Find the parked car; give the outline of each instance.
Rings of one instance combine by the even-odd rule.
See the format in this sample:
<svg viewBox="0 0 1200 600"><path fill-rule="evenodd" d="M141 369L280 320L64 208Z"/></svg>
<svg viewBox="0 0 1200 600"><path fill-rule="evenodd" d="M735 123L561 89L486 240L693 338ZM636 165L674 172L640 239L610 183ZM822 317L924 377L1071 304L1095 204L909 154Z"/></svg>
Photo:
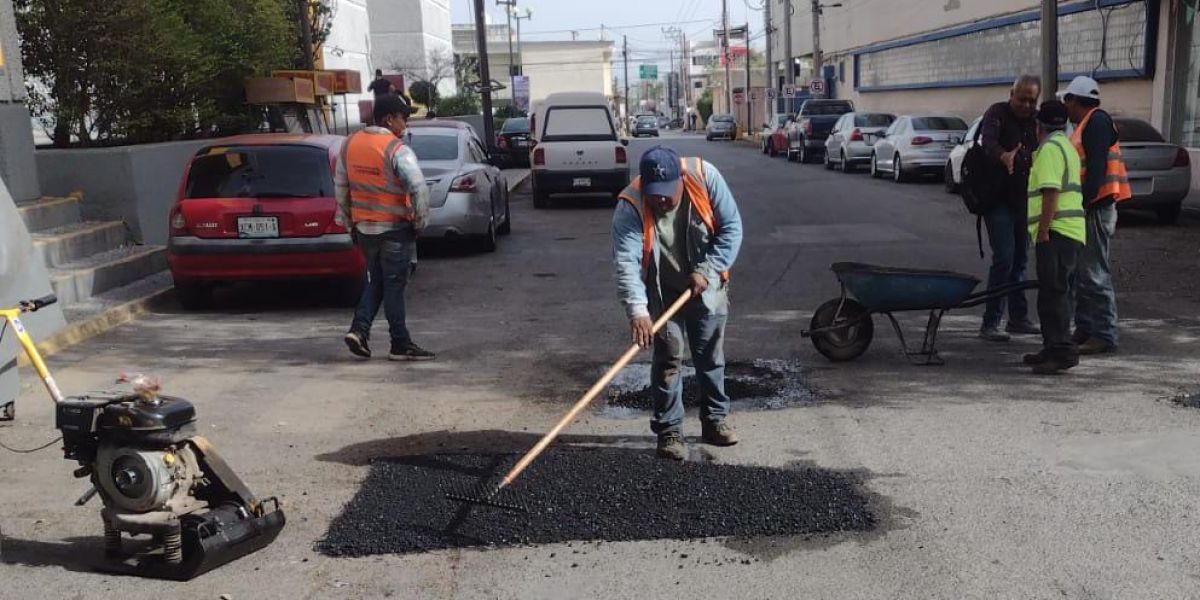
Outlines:
<svg viewBox="0 0 1200 600"><path fill-rule="evenodd" d="M805 101L787 126L787 156L788 160L798 159L801 163L810 162L815 156L824 152L826 139L830 131L841 116L854 110L853 104L848 100L818 99Z"/></svg>
<svg viewBox="0 0 1200 600"><path fill-rule="evenodd" d="M931 173L942 174L951 150L961 142L968 127L960 117L947 115L906 115L898 118L886 131L881 139L874 144L870 161L872 177L878 177L885 173L891 174L895 182L904 182L912 175L920 173Z"/></svg>
<svg viewBox="0 0 1200 600"><path fill-rule="evenodd" d="M978 117L973 122L964 136L963 141L952 149L947 160L944 173L944 186L947 193L958 193L962 182L962 166L967 153L976 143L975 138L981 126L982 117Z"/></svg>
<svg viewBox="0 0 1200 600"><path fill-rule="evenodd" d="M497 158L502 160L505 165L529 167L530 159L529 155L532 145L530 135L530 126L529 119L524 117L516 117L507 119L496 136Z"/></svg>
<svg viewBox="0 0 1200 600"><path fill-rule="evenodd" d="M825 168L832 170L836 165L845 173L852 172L857 164L865 164L870 161L872 146L880 134L895 121L895 116L886 113L852 112L844 114L834 125L825 143L824 160Z"/></svg>
<svg viewBox="0 0 1200 600"><path fill-rule="evenodd" d="M615 197L628 185L630 178L626 148L628 140L619 139L607 101L603 94L570 92L550 94L538 107L532 126L532 133L536 142L532 155L532 192L534 207L545 208L549 206L552 193L603 193Z"/></svg>
<svg viewBox="0 0 1200 600"><path fill-rule="evenodd" d="M709 141L718 138L733 140L737 138L737 126L733 115L729 114L720 114L711 116L706 127L706 140Z"/></svg>
<svg viewBox="0 0 1200 600"><path fill-rule="evenodd" d="M670 120L667 116L663 115L658 115L656 119L657 121L657 127L660 129L665 129L669 128Z"/></svg>
<svg viewBox="0 0 1200 600"><path fill-rule="evenodd" d="M1119 209L1144 209L1153 210L1162 224L1172 224L1178 219L1184 198L1188 195L1191 185L1191 169L1189 152L1181 146L1167 142L1159 132L1147 122L1138 119L1115 117L1114 122L1118 130L1120 145L1133 197L1117 205Z"/></svg>
<svg viewBox="0 0 1200 600"><path fill-rule="evenodd" d="M348 304L357 300L366 266L361 253L353 243L347 225L336 208L333 174L344 137L325 135L257 134L224 139L207 145L196 152L185 169L175 203L169 213L168 262L178 298L186 309L206 307L216 286L239 281L304 279L337 281Z"/></svg>
<svg viewBox="0 0 1200 600"><path fill-rule="evenodd" d="M507 187L503 174L489 162L489 155L469 124L453 121L412 121L406 134L406 142L416 154L429 190L430 212L427 226L420 233L421 239L470 240L479 250L490 252L497 248L498 236L511 233L511 219Z"/></svg>
<svg viewBox="0 0 1200 600"><path fill-rule="evenodd" d="M633 137L640 137L643 135L657 137L659 136L659 131L658 120L654 116L646 115L637 118L634 128L632 133Z"/></svg>
<svg viewBox="0 0 1200 600"><path fill-rule="evenodd" d="M761 145L763 153L773 157L785 151L787 142L786 139L786 126L790 117L788 114L775 114L764 124L761 135L762 141Z"/></svg>

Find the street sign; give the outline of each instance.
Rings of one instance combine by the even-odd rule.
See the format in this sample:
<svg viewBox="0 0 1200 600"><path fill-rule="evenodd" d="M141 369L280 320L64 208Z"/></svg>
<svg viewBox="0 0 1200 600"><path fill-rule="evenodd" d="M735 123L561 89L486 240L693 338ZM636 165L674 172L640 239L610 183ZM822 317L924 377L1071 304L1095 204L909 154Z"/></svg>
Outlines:
<svg viewBox="0 0 1200 600"><path fill-rule="evenodd" d="M825 90L825 83L823 79L818 78L812 80L809 85L809 89L812 94L817 95L824 94Z"/></svg>
<svg viewBox="0 0 1200 600"><path fill-rule="evenodd" d="M657 80L658 78L657 65L644 65L639 65L639 77L643 80Z"/></svg>
<svg viewBox="0 0 1200 600"><path fill-rule="evenodd" d="M768 88L766 91L768 100L769 99L775 99L777 95L777 91L773 88Z"/></svg>
<svg viewBox="0 0 1200 600"><path fill-rule="evenodd" d="M528 76L519 75L512 78L512 93L515 107L523 111L528 112L530 103L530 81Z"/></svg>
<svg viewBox="0 0 1200 600"><path fill-rule="evenodd" d="M733 94L733 99L735 104L739 105L743 104L744 100L744 94L741 92L737 92Z"/></svg>
<svg viewBox="0 0 1200 600"><path fill-rule="evenodd" d="M796 90L795 86L791 84L788 84L783 86L783 95L786 97L791 97L796 95Z"/></svg>

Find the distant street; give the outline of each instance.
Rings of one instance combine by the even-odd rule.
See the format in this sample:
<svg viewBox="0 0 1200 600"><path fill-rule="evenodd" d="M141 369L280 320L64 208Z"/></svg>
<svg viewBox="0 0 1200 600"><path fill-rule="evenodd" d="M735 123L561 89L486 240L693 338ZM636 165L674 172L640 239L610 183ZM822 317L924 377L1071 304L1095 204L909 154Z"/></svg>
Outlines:
<svg viewBox="0 0 1200 600"><path fill-rule="evenodd" d="M876 316L872 348L855 362L831 364L800 336L814 309L840 291L829 264L840 261L955 270L985 277L988 262L978 257L974 219L935 181L903 184L765 157L753 144L704 141L702 136L665 131L662 138L631 143L630 163L656 142L708 159L726 175L745 221L746 240L733 275L727 354L730 361L771 360L791 365L813 397L779 410L738 410L731 417L743 441L732 448L704 448L716 463L778 467L793 465L849 472L858 476L879 520L876 531L775 539L634 541L329 558L313 549L363 483L371 459L465 450L518 452L531 444L626 346L629 330L614 287L610 256L611 200L561 199L553 209L534 210L525 185L512 196L513 232L493 255L425 247L408 299L414 341L440 354L434 363L402 364L384 361L386 322L375 324L376 361L352 361L341 341L352 312L284 286L235 288L219 296L216 310L186 313L172 299L138 320L52 357L49 364L67 393L102 387L123 370L158 374L168 394L189 398L199 411L200 429L256 493L283 499L289 522L277 544L191 582L176 584L88 573L102 546L98 501L81 509L71 504L86 489L55 448L30 455L0 454L1 598L377 598L1180 598L1200 596L1199 458L1195 442L1200 410L1177 406L1165 398L1200 385L1196 348L1200 333L1200 219L1187 213L1176 227L1160 227L1151 218L1123 217L1113 248L1123 329L1121 354L1088 359L1062 378L1033 378L1019 360L1041 343L1035 336L994 345L975 338L981 307L947 315L939 342L946 367L914 367L905 362L886 317ZM564 441L654 451L645 414L592 411L571 426ZM55 436L50 404L35 378L23 371L18 422L0 428L0 441L15 447L37 446ZM906 336L918 343L925 315L903 314ZM688 415L686 435L699 435L697 419ZM590 475L622 480L620 468Z"/></svg>

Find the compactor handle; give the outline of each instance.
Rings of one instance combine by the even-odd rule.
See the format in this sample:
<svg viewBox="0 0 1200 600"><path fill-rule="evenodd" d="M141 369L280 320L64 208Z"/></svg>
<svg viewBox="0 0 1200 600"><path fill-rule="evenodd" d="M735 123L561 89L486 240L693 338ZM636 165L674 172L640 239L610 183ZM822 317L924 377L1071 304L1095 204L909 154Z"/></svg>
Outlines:
<svg viewBox="0 0 1200 600"><path fill-rule="evenodd" d="M57 303L58 299L55 294L50 294L48 295L37 299L21 301L20 304L22 311L27 312L35 312L47 306Z"/></svg>

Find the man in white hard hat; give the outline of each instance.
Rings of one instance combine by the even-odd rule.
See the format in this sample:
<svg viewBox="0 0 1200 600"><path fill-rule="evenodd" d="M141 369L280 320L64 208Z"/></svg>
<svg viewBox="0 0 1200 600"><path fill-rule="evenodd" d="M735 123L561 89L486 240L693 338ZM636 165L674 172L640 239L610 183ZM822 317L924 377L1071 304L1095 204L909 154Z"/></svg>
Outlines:
<svg viewBox="0 0 1200 600"><path fill-rule="evenodd" d="M1070 82L1063 96L1070 120L1076 126L1070 139L1082 160L1082 188L1086 213L1086 247L1080 254L1076 271L1075 304L1075 330L1071 340L1079 345L1080 355L1116 352L1118 340L1117 310L1109 259L1109 240L1115 232L1117 218L1116 203L1131 198L1131 192L1118 142L1118 132L1109 114L1100 108L1100 92L1098 83L1090 77L1080 75Z"/></svg>

